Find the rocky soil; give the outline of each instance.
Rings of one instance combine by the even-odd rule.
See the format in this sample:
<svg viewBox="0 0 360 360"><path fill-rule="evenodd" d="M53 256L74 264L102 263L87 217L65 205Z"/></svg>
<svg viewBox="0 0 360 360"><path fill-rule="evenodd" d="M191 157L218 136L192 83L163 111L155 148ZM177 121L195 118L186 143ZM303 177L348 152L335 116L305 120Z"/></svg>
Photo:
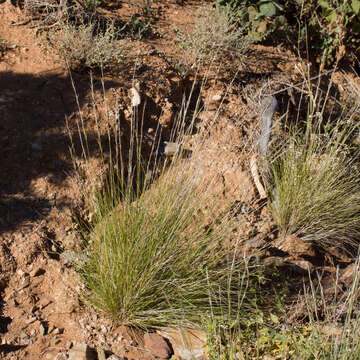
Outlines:
<svg viewBox="0 0 360 360"><path fill-rule="evenodd" d="M0 5L0 37L8 41L9 49L0 63L0 136L2 149L0 179L0 359L77 359L170 359L205 358L203 346L205 339L203 333L195 331L176 332L170 329L157 333L146 333L114 324L83 305L79 296L80 287L77 275L71 264L71 250L79 240L72 221L73 210L81 205L81 191L69 151L70 143L67 123L73 135L74 146L78 149L77 122L80 109L87 123L90 144L96 144L96 135L93 129L93 112L89 78L86 74L72 74L79 98L77 105L69 74L63 69L55 55L41 48L41 36L36 37L36 30L26 26L12 26L24 19L21 9L6 2ZM249 161L239 149L256 131L259 109L259 96L286 89L275 96L280 104L275 119L275 131L288 107L296 107L296 91L288 89L289 84L301 83L301 65L295 54L285 49L260 46L253 46L243 67L233 82L224 73L210 75L201 95L206 109L199 114L199 126L212 126L210 143L216 144L217 152L212 153L209 147L208 157L217 157L208 168L210 178L215 176L223 197L250 203L258 194L249 169ZM117 105L125 119L130 116L131 102L128 93L134 78L139 81L142 100L146 102L145 132L150 134L160 121L165 135L181 105L183 94L189 94L195 76L182 78L175 70L172 60L178 50L174 42L175 30L193 25L193 14L199 2L191 1L184 6L175 2L159 1L154 4L157 20L152 26L156 36L133 41L132 45L138 53L133 66L120 75L105 77L103 85L100 78L94 77L94 93L100 104L104 96L102 88L104 83L107 106ZM326 281L330 284L335 274L335 265L340 265L340 281L345 292L355 268L350 258L334 249L325 254L294 237L283 238L275 231L267 206L261 206L247 222L247 227L238 230L254 234L240 251L251 252L268 245L261 254L267 266L274 265L284 269L301 286L309 271L322 270ZM128 3L124 7L113 11L125 17L138 9ZM337 84L339 91L347 92L343 73L337 73ZM300 306L292 317L301 317L305 309ZM224 99L219 113L219 99ZM96 169L97 161L95 156L93 160Z"/></svg>

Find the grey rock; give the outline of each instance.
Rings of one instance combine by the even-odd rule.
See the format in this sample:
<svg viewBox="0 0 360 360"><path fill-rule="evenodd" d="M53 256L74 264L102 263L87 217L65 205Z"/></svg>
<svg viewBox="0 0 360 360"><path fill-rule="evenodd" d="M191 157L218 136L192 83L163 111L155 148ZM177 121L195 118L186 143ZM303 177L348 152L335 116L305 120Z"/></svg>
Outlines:
<svg viewBox="0 0 360 360"><path fill-rule="evenodd" d="M297 260L298 259L291 259L289 260L288 261L288 266L289 266L296 272L300 274L306 274L310 272L310 273L314 270L314 266L309 261L301 259Z"/></svg>
<svg viewBox="0 0 360 360"><path fill-rule="evenodd" d="M61 255L61 260L64 265L73 265L81 267L87 262L87 256L83 254L78 253L72 250L65 250Z"/></svg>
<svg viewBox="0 0 360 360"><path fill-rule="evenodd" d="M259 141L259 151L262 156L267 156L268 145L270 137L272 124L272 118L278 106L278 103L275 97L269 96L264 99L262 103L262 111L260 116L262 129L261 130L261 135Z"/></svg>
<svg viewBox="0 0 360 360"><path fill-rule="evenodd" d="M92 350L91 350L87 344L76 344L69 352L69 360L95 360L96 358L96 353Z"/></svg>
<svg viewBox="0 0 360 360"><path fill-rule="evenodd" d="M180 150L181 146L180 144L172 142L165 142L164 154L167 156L172 156L174 155Z"/></svg>

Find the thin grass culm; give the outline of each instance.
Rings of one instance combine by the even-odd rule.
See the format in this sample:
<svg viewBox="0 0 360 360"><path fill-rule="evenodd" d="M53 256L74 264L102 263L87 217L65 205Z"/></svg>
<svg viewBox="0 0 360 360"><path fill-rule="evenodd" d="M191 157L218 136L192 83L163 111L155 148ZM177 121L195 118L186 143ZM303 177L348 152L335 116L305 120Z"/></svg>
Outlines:
<svg viewBox="0 0 360 360"><path fill-rule="evenodd" d="M233 228L233 219L229 213L212 217L203 209L218 206L208 190L212 185L212 179L207 176L202 163L202 146L193 148L191 157L185 156L180 149L171 159L162 157L158 145L153 146L153 166L148 165L150 160L144 160L142 145L141 111L137 109L133 113L129 150L120 140L112 143L120 148L119 153L126 154L117 165L110 161L110 176L103 192L98 191L92 207L94 214L86 250L87 260L80 268L85 287L85 297L88 303L109 316L118 323L144 328L154 328L169 326L201 327L204 316L211 313L215 316L228 316L230 320L237 318L240 310L248 309L243 314L250 314L250 300L245 297L244 275L248 277L247 261L233 258L224 244ZM184 123L176 125L178 129L189 129L185 122L188 117L185 112L178 119ZM174 141L182 143L182 136L178 133ZM229 312L228 305L230 300L233 305Z"/></svg>

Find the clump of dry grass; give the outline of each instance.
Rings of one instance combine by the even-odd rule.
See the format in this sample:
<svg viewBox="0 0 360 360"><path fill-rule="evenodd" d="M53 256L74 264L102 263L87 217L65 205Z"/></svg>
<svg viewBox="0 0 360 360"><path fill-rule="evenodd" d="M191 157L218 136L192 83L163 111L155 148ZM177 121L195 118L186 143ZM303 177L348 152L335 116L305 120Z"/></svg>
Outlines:
<svg viewBox="0 0 360 360"><path fill-rule="evenodd" d="M47 36L50 46L56 50L67 67L77 71L87 69L100 69L105 70L110 68L115 65L123 62L127 54L127 49L125 42L117 39L117 33L115 27L111 24L107 24L105 30L101 31L94 23L77 25L70 23L66 23L57 30L50 30Z"/></svg>
<svg viewBox="0 0 360 360"><path fill-rule="evenodd" d="M178 37L178 41L179 45L184 51L183 55L184 63L192 65L195 64L207 64L214 62L228 60L233 63L234 68L244 59L244 55L252 41L250 37L245 35L245 29L234 23L234 15L230 10L226 12L221 12L217 9L209 8L200 8L196 14L196 22L192 31L188 33L179 32Z"/></svg>

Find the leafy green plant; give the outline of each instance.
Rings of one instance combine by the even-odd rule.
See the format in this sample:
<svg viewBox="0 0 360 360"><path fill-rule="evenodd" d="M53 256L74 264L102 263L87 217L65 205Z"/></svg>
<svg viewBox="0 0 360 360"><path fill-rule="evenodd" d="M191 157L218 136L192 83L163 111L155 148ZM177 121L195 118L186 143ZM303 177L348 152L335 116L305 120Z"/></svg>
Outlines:
<svg viewBox="0 0 360 360"><path fill-rule="evenodd" d="M310 284L305 291L304 297L308 314L308 320L287 322L287 313L282 305L278 304L281 311L268 311L266 315L261 312L261 307L248 321L230 323L225 319L212 317L205 323L204 328L207 334L207 356L209 360L235 360L252 359L265 360L270 359L277 360L290 359L313 360L355 360L359 358L360 352L360 315L358 310L359 302L359 266L358 259L354 265L354 277L346 293L337 292L340 286L337 278L333 285L335 295L330 299L324 296L324 290L321 285L321 277L316 287L310 278Z"/></svg>
<svg viewBox="0 0 360 360"><path fill-rule="evenodd" d="M237 20L241 25L248 24L253 37L259 41L268 40L274 43L285 42L289 43L294 47L300 46L301 51L308 50L307 55L320 62L323 57L329 65L345 56L357 56L360 44L359 36L360 28L360 0L324 0L320 1L304 0L248 0L244 1L234 0L216 0L216 5L222 10L226 12L231 9L237 13ZM277 35L270 37L271 32Z"/></svg>
<svg viewBox="0 0 360 360"><path fill-rule="evenodd" d="M216 0L216 6L223 12L233 11L236 15L236 21L242 24L246 24L249 29L249 33L256 41L260 41L266 39L268 35L275 30L278 34L286 30L287 21L283 13L283 5L281 5L281 1L275 0L249 0L242 2L235 0Z"/></svg>
<svg viewBox="0 0 360 360"><path fill-rule="evenodd" d="M360 0L354 0L350 1L346 0L324 0L318 2L317 7L313 4L309 5L304 1L302 5L304 10L300 19L303 23L301 34L304 38L305 29L307 29L309 40L312 40L314 49L317 54L322 54L328 63L333 63L345 56L347 51L352 55L356 55L359 49L360 43L359 39L360 29ZM316 14L309 20L310 13ZM318 56L317 61L320 62L321 56Z"/></svg>
<svg viewBox="0 0 360 360"><path fill-rule="evenodd" d="M150 33L151 33L151 21L147 19L143 19L138 17L131 17L131 18L125 25L122 30L122 33L132 39L136 40L140 40L146 35Z"/></svg>

